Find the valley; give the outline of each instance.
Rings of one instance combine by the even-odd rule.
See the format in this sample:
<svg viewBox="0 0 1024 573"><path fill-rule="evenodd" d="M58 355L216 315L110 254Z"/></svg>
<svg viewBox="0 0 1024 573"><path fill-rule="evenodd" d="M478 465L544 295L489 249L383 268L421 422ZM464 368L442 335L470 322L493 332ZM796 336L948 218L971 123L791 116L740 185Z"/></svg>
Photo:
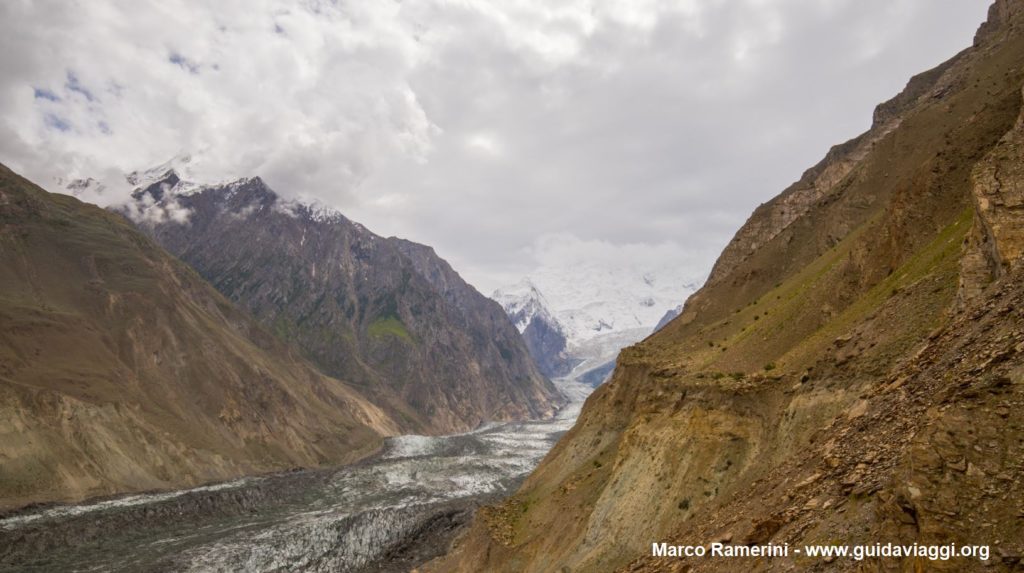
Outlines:
<svg viewBox="0 0 1024 573"><path fill-rule="evenodd" d="M0 571L185 571L242 570L254 572L288 570L335 572L404 571L442 553L480 505L495 502L515 489L575 419L590 388L569 378L555 383L572 400L552 421L494 423L467 433L444 436L401 436L388 439L380 453L354 465L333 469L307 470L241 479L193 489L117 497L108 500L23 510L0 516Z"/></svg>
<svg viewBox="0 0 1024 573"><path fill-rule="evenodd" d="M170 9L97 0L57 7L43 1L0 4L0 44L10 69L1 74L0 165L0 573L98 572L561 573L1024 572L1024 0L988 0L987 14L975 2L671 3L416 2L178 3ZM881 547L923 548L886 554Z"/></svg>

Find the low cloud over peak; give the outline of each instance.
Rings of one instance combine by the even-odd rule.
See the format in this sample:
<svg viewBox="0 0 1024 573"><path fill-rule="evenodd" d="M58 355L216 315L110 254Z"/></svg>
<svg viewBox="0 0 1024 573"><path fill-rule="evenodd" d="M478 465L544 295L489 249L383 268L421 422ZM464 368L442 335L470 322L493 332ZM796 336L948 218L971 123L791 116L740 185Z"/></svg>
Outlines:
<svg viewBox="0 0 1024 573"><path fill-rule="evenodd" d="M284 196L312 196L381 232L430 243L484 292L556 257L614 258L631 249L652 249L666 265L685 264L702 273L753 207L777 193L834 144L868 127L873 105L896 93L909 77L965 48L986 9L984 3L956 0L884 2L768 0L729 2L661 1L372 2L244 0L210 3L175 0L154 4L17 0L0 4L0 160L40 182L93 177L106 183L105 202L128 192L113 181L131 171L163 162L183 151L203 154L202 176L213 181L258 174Z"/></svg>

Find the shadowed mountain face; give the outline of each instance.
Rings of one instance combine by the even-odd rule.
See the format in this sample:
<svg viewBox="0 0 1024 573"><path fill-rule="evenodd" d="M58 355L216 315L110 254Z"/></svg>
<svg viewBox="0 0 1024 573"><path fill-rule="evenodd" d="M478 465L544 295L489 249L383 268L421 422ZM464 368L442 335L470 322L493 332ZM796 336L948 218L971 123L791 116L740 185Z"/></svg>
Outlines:
<svg viewBox="0 0 1024 573"><path fill-rule="evenodd" d="M428 247L396 238L382 238L335 212L281 199L258 178L181 192L177 175L170 171L163 180L137 192L126 211L147 234L190 265L224 295L250 311L271 331L297 346L326 373L352 382L376 403L394 415L404 431L437 433L467 430L485 421L549 417L564 400L537 370L520 337L498 304L480 295Z"/></svg>
<svg viewBox="0 0 1024 573"><path fill-rule="evenodd" d="M1024 1L998 0L972 46L940 67L913 78L902 94L878 107L871 130L837 147L789 189L756 210L723 253L706 285L687 301L681 314L652 336L620 354L613 378L589 398L577 423L507 503L481 511L470 532L431 571L684 571L789 570L826 565L797 556L758 560L653 558L651 543L702 545L725 538L735 544L991 544L993 560L956 559L947 563L913 559L835 560L828 570L1012 570L1024 550L1024 465L1024 209Z"/></svg>
<svg viewBox="0 0 1024 573"><path fill-rule="evenodd" d="M550 310L544 297L531 282L524 280L511 289L499 289L492 296L502 307L516 327L521 333L528 350L543 374L553 378L565 376L581 361L570 356L566 353L568 340L561 326Z"/></svg>
<svg viewBox="0 0 1024 573"><path fill-rule="evenodd" d="M545 320L540 316L534 316L530 320L522 335L528 349L537 362L542 372L551 377L567 376L580 361L569 356L566 351L567 341L557 324Z"/></svg>
<svg viewBox="0 0 1024 573"><path fill-rule="evenodd" d="M0 509L40 501L80 499L91 495L185 486L252 473L351 461L375 451L383 436L397 434L399 426L347 384L324 375L219 294L187 266L165 252L119 216L63 195L49 194L0 165Z"/></svg>

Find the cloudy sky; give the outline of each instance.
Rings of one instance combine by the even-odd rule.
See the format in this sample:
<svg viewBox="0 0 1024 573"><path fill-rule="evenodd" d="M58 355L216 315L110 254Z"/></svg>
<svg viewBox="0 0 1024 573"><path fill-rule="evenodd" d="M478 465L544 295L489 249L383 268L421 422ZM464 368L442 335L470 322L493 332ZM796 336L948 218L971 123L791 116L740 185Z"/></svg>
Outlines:
<svg viewBox="0 0 1024 573"><path fill-rule="evenodd" d="M982 0L353 0L223 0L219 1L2 0L0 9L0 161L54 190L56 178L95 177L109 183L105 203L124 195L115 182L126 172L155 165L185 151L200 155L201 176L211 181L259 174L283 195L317 198L384 235L398 235L432 245L485 293L541 265L550 267L584 261L657 265L701 276L753 207L776 194L834 145L868 128L873 105L895 94L909 78L967 47L988 6Z"/></svg>

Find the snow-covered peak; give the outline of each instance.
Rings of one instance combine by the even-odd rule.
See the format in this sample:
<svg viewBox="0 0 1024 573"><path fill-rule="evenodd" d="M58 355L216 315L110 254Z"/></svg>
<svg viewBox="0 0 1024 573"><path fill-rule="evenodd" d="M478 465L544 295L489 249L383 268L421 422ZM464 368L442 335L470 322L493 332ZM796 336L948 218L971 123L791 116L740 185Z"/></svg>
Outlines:
<svg viewBox="0 0 1024 573"><path fill-rule="evenodd" d="M120 205L121 210L137 222L158 222L169 220L185 223L189 220L188 210L181 206L180 198L202 193L214 193L226 200L244 189L249 192L264 193L268 202L276 211L289 216L319 223L329 223L349 221L341 212L313 197L303 196L292 198L281 197L258 177L246 177L217 181L205 177L203 155L181 154L166 162L151 168L133 171L123 178L134 191L129 202ZM248 216L256 207L248 206L238 212L238 216ZM75 181L70 184L62 185L73 191L72 185L84 186L91 183ZM353 222L356 227L365 231L365 227Z"/></svg>
<svg viewBox="0 0 1024 573"><path fill-rule="evenodd" d="M620 332L650 332L669 309L676 308L701 285L701 279L677 270L581 263L570 267L541 267L515 285L497 290L492 297L504 306L511 317L520 326L518 311L540 305L550 314L568 339L570 346L578 346L594 338Z"/></svg>
<svg viewBox="0 0 1024 573"><path fill-rule="evenodd" d="M135 188L144 188L166 179L173 174L183 181L196 182L195 167L200 163L194 160L192 154L182 153L159 165L143 170L137 170L130 173L125 176L126 181Z"/></svg>
<svg viewBox="0 0 1024 573"><path fill-rule="evenodd" d="M199 163L192 154L180 154L166 162L151 168L133 171L125 175L114 175L101 181L92 177L68 180L58 178L56 182L57 186L70 194L83 200L105 204L104 199L114 201L116 206L127 199L121 194L126 185L128 190L140 191L162 182L166 183L161 188L161 194L180 195L194 193L208 186L222 185L226 183L205 181L195 173L195 169ZM107 197L108 182L113 190L113 197ZM139 197L132 197L136 202Z"/></svg>
<svg viewBox="0 0 1024 573"><path fill-rule="evenodd" d="M535 301L545 306L547 305L543 295L532 282L529 278L525 277L518 282L512 285L495 290L491 298L500 302L507 301L511 304L518 304L528 301Z"/></svg>
<svg viewBox="0 0 1024 573"><path fill-rule="evenodd" d="M348 220L340 211L323 203L317 199L308 197L302 197L295 199L279 199L275 205L278 210L293 217L305 218L318 223L326 223L339 222ZM361 225L354 223L361 231L366 229Z"/></svg>
<svg viewBox="0 0 1024 573"><path fill-rule="evenodd" d="M91 177L80 179L67 180L58 176L55 181L58 188L65 190L71 195L81 199L90 199L96 197L102 196L106 190L106 186L101 182Z"/></svg>
<svg viewBox="0 0 1024 573"><path fill-rule="evenodd" d="M490 297L501 305L512 320L518 330L522 333L527 328L534 317L539 317L547 322L549 326L557 330L562 330L558 322L554 317L544 296L527 277L515 284L496 290Z"/></svg>
<svg viewBox="0 0 1024 573"><path fill-rule="evenodd" d="M219 193L226 197L231 197L241 189L251 185L255 182L261 183L258 177L246 177L220 182L203 182L193 170L198 164L192 155L182 154L158 166L143 170L137 170L125 176L125 181L134 189L129 200L119 205L119 210L137 223L144 224L157 224L165 222L188 223L191 217L191 210L182 204L180 199L207 191Z"/></svg>
<svg viewBox="0 0 1024 573"><path fill-rule="evenodd" d="M258 177L244 177L218 180L210 175L210 166L205 154L182 153L163 163L149 168L135 170L122 177L132 191L130 199L117 199L116 206L137 221L170 219L182 222L188 221L187 213L176 207L178 198L209 191L230 197L244 187L249 187L255 182L260 182L272 197L273 208L282 213L320 223L349 221L341 212L313 197L284 198L263 184ZM91 199L102 195L105 190L104 183L92 178L69 180L57 179L57 185L69 193L84 199ZM168 206L174 209L175 217L165 217ZM365 231L364 226L351 222L358 228Z"/></svg>

